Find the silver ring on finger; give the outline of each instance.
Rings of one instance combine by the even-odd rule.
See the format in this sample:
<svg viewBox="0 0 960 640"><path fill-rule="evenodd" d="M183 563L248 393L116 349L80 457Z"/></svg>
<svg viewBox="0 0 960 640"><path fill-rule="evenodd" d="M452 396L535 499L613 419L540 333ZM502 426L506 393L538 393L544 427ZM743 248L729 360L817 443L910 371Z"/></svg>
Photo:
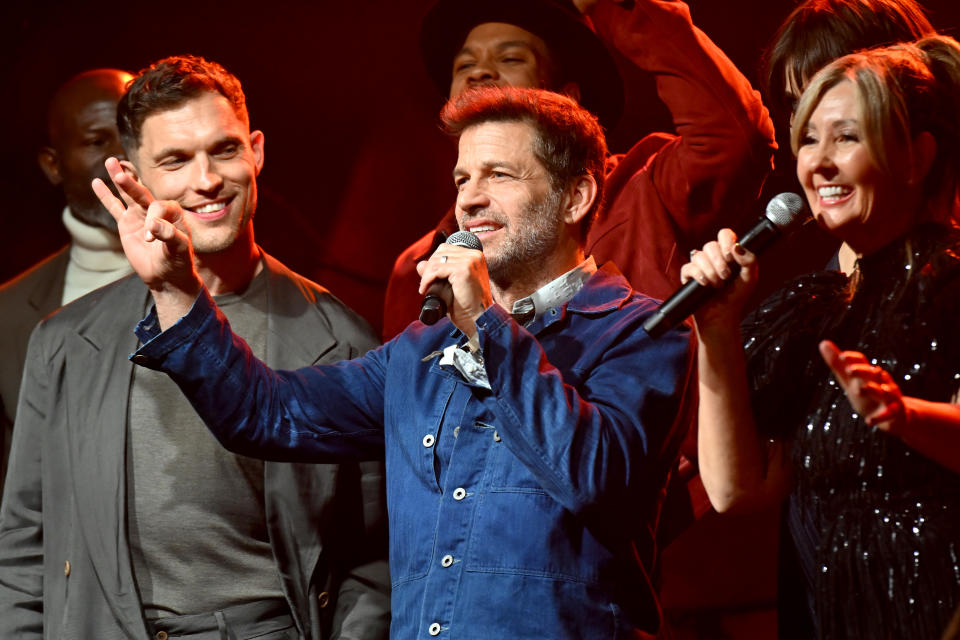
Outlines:
<svg viewBox="0 0 960 640"><path fill-rule="evenodd" d="M689 253L689 258L692 259L693 259L696 254L700 252L699 251L698 249L691 249Z"/></svg>
<svg viewBox="0 0 960 640"><path fill-rule="evenodd" d="M442 255L440 258L441 263L446 263L448 259L448 256L446 255Z"/></svg>

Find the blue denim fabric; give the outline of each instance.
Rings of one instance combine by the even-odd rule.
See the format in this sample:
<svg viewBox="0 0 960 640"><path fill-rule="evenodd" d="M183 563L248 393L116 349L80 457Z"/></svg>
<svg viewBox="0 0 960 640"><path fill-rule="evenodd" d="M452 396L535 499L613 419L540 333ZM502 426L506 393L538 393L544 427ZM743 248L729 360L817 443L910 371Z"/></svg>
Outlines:
<svg viewBox="0 0 960 640"><path fill-rule="evenodd" d="M655 632L660 614L648 578L654 559L653 533L664 483L679 446L678 407L689 383L693 357L692 338L684 327L654 341L640 328L656 303L632 291L615 269L599 270L568 304L551 310L525 330L496 304L477 321L481 348L492 391L467 384L454 368L438 365L440 350L466 338L446 320L430 328L416 322L394 340L362 357L335 365L273 372L251 357L204 294L175 326L158 335L155 316L148 316L137 329L144 346L132 357L136 363L166 371L178 382L217 437L232 451L268 459L323 462L386 455L392 589L392 638L615 638Z"/></svg>

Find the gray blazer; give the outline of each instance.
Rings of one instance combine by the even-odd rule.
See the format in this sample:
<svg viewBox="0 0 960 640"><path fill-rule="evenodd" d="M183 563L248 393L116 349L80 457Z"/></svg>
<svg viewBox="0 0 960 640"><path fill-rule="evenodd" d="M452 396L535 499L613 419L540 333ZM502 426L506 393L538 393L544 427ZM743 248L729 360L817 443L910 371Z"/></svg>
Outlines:
<svg viewBox="0 0 960 640"><path fill-rule="evenodd" d="M133 275L84 296L43 321L31 336L21 397L18 407L8 479L0 512L0 638L148 638L133 575L126 533L125 459L126 420L133 365L127 358L138 346L133 328L149 306L149 292ZM381 463L314 465L269 462L264 465L265 506L269 533L283 589L302 634L309 638L386 638L389 622L389 580L386 562L386 523L383 494L383 471ZM266 362L275 368L291 368L359 356L377 343L367 324L326 291L265 255L269 275Z"/></svg>
<svg viewBox="0 0 960 640"><path fill-rule="evenodd" d="M70 245L66 246L0 287L0 452L0 496L2 492L12 436L12 428L29 337L36 324L47 315L61 306Z"/></svg>

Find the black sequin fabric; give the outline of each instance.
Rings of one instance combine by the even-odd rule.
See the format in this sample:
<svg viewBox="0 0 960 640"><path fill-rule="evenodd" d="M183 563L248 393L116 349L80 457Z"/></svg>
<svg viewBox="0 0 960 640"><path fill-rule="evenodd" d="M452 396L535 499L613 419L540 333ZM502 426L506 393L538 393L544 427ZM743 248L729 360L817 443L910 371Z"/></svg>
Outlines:
<svg viewBox="0 0 960 640"><path fill-rule="evenodd" d="M934 401L952 401L960 387L960 234L955 230L928 223L858 263L858 275L851 279L836 271L801 276L773 295L745 321L743 325L754 414L763 436L788 441L796 482L786 517L800 563L818 638L939 638L960 598L960 476L903 444L899 439L867 426L853 409L816 350L821 339L832 339L841 349L859 351L891 373L904 394Z"/></svg>

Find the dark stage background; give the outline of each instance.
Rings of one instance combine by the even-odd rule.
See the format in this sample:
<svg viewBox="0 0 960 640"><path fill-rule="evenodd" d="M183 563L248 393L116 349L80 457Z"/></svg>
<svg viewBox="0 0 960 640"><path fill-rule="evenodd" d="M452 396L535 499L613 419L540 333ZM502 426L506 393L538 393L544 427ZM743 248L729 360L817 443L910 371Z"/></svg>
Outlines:
<svg viewBox="0 0 960 640"><path fill-rule="evenodd" d="M259 182L261 198L256 225L260 244L296 270L325 285L379 328L383 292L395 255L433 226L455 197L450 173L455 157L453 146L436 130L435 115L442 101L420 65L416 27L430 0L355 0L351 2L139 2L8 2L0 12L3 34L0 59L5 66L2 105L4 151L0 168L0 282L58 248L68 240L60 222L61 196L43 178L34 156L42 142L45 106L56 85L78 71L99 66L137 70L153 60L170 54L195 53L222 63L240 78L246 90L252 125L266 134L266 163ZM679 617L689 614L691 628L710 628L709 637L722 627L734 637L737 618L748 630L738 637L750 637L771 609L775 523L770 517L718 518L713 513L669 550L665 558L664 600ZM695 20L757 86L760 51L795 4L792 0L689 0ZM655 97L649 77L624 66L629 91L622 123L608 134L613 151L625 151L647 131L670 129L670 119ZM960 26L960 4L955 0L927 0L933 24L954 36ZM696 580L669 581L678 572Z"/></svg>
<svg viewBox="0 0 960 640"><path fill-rule="evenodd" d="M35 151L43 141L43 113L52 89L72 74L91 67L112 66L135 71L157 58L175 53L194 53L219 61L239 76L244 85L253 126L266 134L266 164L260 180L261 201L256 224L261 245L297 270L321 282L379 327L383 289L395 255L432 226L451 202L454 192L449 175L455 156L452 145L437 132L434 117L442 101L421 67L417 46L417 25L430 0L359 0L343 3L320 2L226 3L198 0L174 3L37 2L6 3L0 57L7 66L2 110L6 148L3 154L0 253L0 282L62 245L67 239L59 220L62 202L58 192L46 183L35 162ZM751 80L757 81L759 52L794 4L791 0L691 0L694 20L726 51ZM626 116L609 135L611 149L623 152L646 131L670 128L670 121L645 75L624 67L629 86ZM927 4L936 25L945 29L960 25L960 9L953 0L930 0Z"/></svg>

